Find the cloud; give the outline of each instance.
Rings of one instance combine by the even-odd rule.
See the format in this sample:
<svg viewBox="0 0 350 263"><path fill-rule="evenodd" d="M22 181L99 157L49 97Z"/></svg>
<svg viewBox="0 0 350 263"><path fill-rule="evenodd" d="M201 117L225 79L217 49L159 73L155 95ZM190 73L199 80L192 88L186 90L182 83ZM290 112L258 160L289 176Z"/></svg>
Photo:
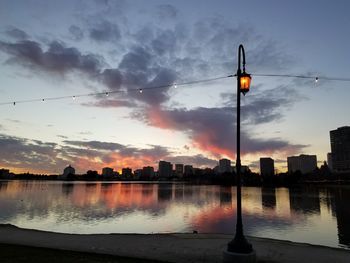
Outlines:
<svg viewBox="0 0 350 263"><path fill-rule="evenodd" d="M11 43L0 41L0 50L10 55L10 62L52 73L63 74L77 71L87 74L90 80L99 82L111 90L122 90L127 101L134 102L134 106L140 107L139 103L158 107L170 100L167 87L160 89L144 92L141 97L134 89L172 84L172 83L195 78L199 76L222 74L222 72L232 72L237 60L237 51L232 49L243 41L247 44L246 51L248 64L251 69L258 68L262 70L272 68L277 69L291 64L289 57L283 53L278 43L266 39L249 26L235 25L228 23L221 17L216 16L202 19L191 24L184 25L176 21L172 22L171 26L155 24L154 20L133 31L121 30L118 25L98 16L90 19L86 29L93 40L114 43L118 42L118 50L111 50L118 53L118 57L115 61L116 65L110 66L106 64L104 58L99 55L90 53L83 53L75 47L68 47L63 43L57 40L49 43L47 50L38 42L26 40ZM156 13L169 17L176 17L178 11L173 6L165 4L157 7ZM73 37L79 39L83 37L84 30L76 25L71 25L69 30ZM127 29L131 23L128 19L119 24ZM109 102L108 107L121 107L119 102ZM107 2L103 5L103 10L112 3ZM92 105L99 107L104 104L98 102ZM248 57L254 56L254 60L249 61ZM96 98L97 102L102 98Z"/></svg>
<svg viewBox="0 0 350 263"><path fill-rule="evenodd" d="M176 79L176 72L166 66L160 66L160 61L157 61L156 58L151 51L141 47L136 47L124 55L119 65L119 69L122 74L123 83L127 88L127 94L132 98L150 105L158 105L169 100L169 95L167 92L170 87L165 86L170 83L174 83ZM164 88L152 90L143 93L141 97L138 92L134 92L135 88L144 88L157 87L160 86L164 86Z"/></svg>
<svg viewBox="0 0 350 263"><path fill-rule="evenodd" d="M5 120L13 123L21 123L21 121L19 120L6 118L8 119Z"/></svg>
<svg viewBox="0 0 350 263"><path fill-rule="evenodd" d="M78 49L71 47L66 47L63 43L56 41L50 43L47 50L44 50L38 42L25 40L12 43L0 41L0 49L10 55L8 62L15 63L26 67L30 69L35 69L51 73L62 75L76 71L83 73L89 76L91 80L98 81L113 91L123 89L128 99L148 104L160 104L168 100L167 87L152 92L148 92L140 96L138 92L135 92L135 88L143 88L166 85L175 81L176 77L176 72L167 67L159 66L153 54L141 47L137 47L124 54L117 68L108 68L102 69L105 63L103 58L95 54L82 54ZM101 103L97 103L96 106L101 106Z"/></svg>
<svg viewBox="0 0 350 263"><path fill-rule="evenodd" d="M161 4L163 5L158 5L156 9L156 12L160 20L161 19L172 19L176 18L177 14L178 14L178 10L173 6L169 4Z"/></svg>
<svg viewBox="0 0 350 263"><path fill-rule="evenodd" d="M83 30L79 27L75 25L71 25L69 28L69 32L74 40L77 41L79 41L83 39L84 38L84 34Z"/></svg>
<svg viewBox="0 0 350 263"><path fill-rule="evenodd" d="M112 151L119 150L125 147L124 145L116 143L105 142L95 141L77 141L65 140L64 143L70 145L77 146L89 149L97 150L101 150Z"/></svg>
<svg viewBox="0 0 350 263"><path fill-rule="evenodd" d="M90 135L94 134L90 131L81 131L83 132L79 132L79 134L84 135Z"/></svg>
<svg viewBox="0 0 350 263"><path fill-rule="evenodd" d="M128 100L112 99L103 99L105 100L100 99L100 100L94 102L88 103L82 103L83 106L94 107L109 108L128 107L134 107L137 105L132 101Z"/></svg>
<svg viewBox="0 0 350 263"><path fill-rule="evenodd" d="M0 147L1 149L0 154L1 166L7 167L20 168L29 169L27 170L37 169L37 171L46 171L48 172L53 171L57 172L57 167L63 167L66 163L63 159L59 157L57 149L57 144L53 143L48 143L37 140L33 140L0 134Z"/></svg>
<svg viewBox="0 0 350 263"><path fill-rule="evenodd" d="M112 142L92 141L64 140L62 144L29 139L6 135L0 133L0 166L4 167L15 168L41 173L60 173L69 164L73 165L80 173L86 172L89 168L100 171L103 167L107 166L120 169L124 167L139 168L149 165L155 165L159 160L171 155L171 151L166 147L157 145L150 145L146 148L135 147ZM57 135L61 138L65 138L65 136Z"/></svg>
<svg viewBox="0 0 350 263"><path fill-rule="evenodd" d="M7 35L17 40L24 40L29 38L29 35L24 31L15 27L12 27L8 29L5 32Z"/></svg>
<svg viewBox="0 0 350 263"><path fill-rule="evenodd" d="M62 142L66 145L62 147L62 150L72 156L76 157L79 161L76 161L77 165L84 163L84 166L90 162L91 165L100 169L103 167L108 165L112 167L123 168L121 167L143 168L141 167L154 164L159 160L169 156L171 153L167 147L156 145L151 145L147 148L140 148L117 143L96 141L74 141L66 140Z"/></svg>
<svg viewBox="0 0 350 263"><path fill-rule="evenodd" d="M284 85L280 85L274 88L267 89L261 86L254 87L254 92L249 93L249 102L241 106L241 110L242 120L247 124L253 125L267 123L275 121L282 120L284 111L290 109L295 103L305 99L297 90L289 86ZM221 96L224 105L230 107L234 107L233 112L236 113L236 94L230 93L222 93Z"/></svg>
<svg viewBox="0 0 350 263"><path fill-rule="evenodd" d="M102 20L104 21L101 21L95 25L89 30L89 34L90 38L96 41L101 42L108 42L117 41L121 39L121 33L119 28L118 25L112 23L106 20Z"/></svg>
<svg viewBox="0 0 350 263"><path fill-rule="evenodd" d="M222 96L228 99L225 107L208 108L204 107L199 107L192 109L181 108L177 109L167 109L160 107L149 107L142 111L135 111L131 116L151 126L161 128L181 131L187 134L191 140L194 146L204 151L217 157L225 155L234 158L236 146L235 142L236 134L236 109L232 104L231 94L222 94ZM251 96L251 100L246 104L242 106L242 122L246 123L242 126L241 131L242 153L246 153L256 154L260 153L271 154L276 152L289 154L298 152L308 145L293 144L281 138L260 138L250 132L252 125L256 130L256 125L278 121L283 117L283 110L293 105L293 104L301 98L295 90L285 87L278 87L275 89L265 90L255 95Z"/></svg>
<svg viewBox="0 0 350 263"><path fill-rule="evenodd" d="M108 87L113 90L118 90L120 89L122 84L123 76L120 70L115 68L113 69L104 69L100 75L100 80Z"/></svg>
<svg viewBox="0 0 350 263"><path fill-rule="evenodd" d="M46 51L42 49L40 43L33 41L25 40L23 41L19 41L15 43L7 43L0 40L0 50L12 55L8 62L17 63L30 69L34 68L48 72L64 74L72 71L73 70L77 70L84 72L93 76L98 72L104 60L100 57L92 54L83 55L77 48L67 48L64 44L57 41L50 42L48 49Z"/></svg>
<svg viewBox="0 0 350 263"><path fill-rule="evenodd" d="M174 156L170 156L166 159L169 161L176 164L177 163L194 165L192 166L196 167L208 167L212 168L218 165L218 160L209 158L201 154L196 154L198 155L190 156L186 155Z"/></svg>
<svg viewBox="0 0 350 263"><path fill-rule="evenodd" d="M0 42L0 49L10 55L10 60L20 64L59 74L75 71L86 73L92 80L97 81L112 91L120 91L124 98L96 98L96 102L87 105L99 107L136 107L132 117L156 127L181 131L187 134L192 142L193 146L217 156L225 155L233 157L235 146L235 105L223 99L224 107L185 109L168 109L164 106L170 99L168 84L200 76L213 75L232 72L236 65L237 53L236 47L242 42L247 43L246 48L247 61L250 69L254 70L279 69L292 65L293 61L283 52L278 43L265 38L249 26L233 25L218 16L203 19L192 24L184 26L176 21L169 27L152 23L144 25L133 33L120 30L119 26L110 22L104 18L95 21L88 28L90 38L96 41L117 42L124 47L113 67L105 64L103 58L95 54L84 54L75 47L67 47L59 41L50 42L46 51L38 42L25 40L14 43ZM246 129L256 125L278 121L284 117L281 110L293 106L299 95L294 90L285 86L253 94L249 97L250 103L242 105L242 119ZM305 145L295 145L280 138L264 139L242 130L242 150L246 153L284 151L291 152L300 150ZM157 12L168 17L177 17L177 10L169 5L157 6ZM145 90L141 95L137 90L142 88L164 86L164 88ZM114 151L132 151L132 149L125 147ZM73 145L77 147L87 147L87 145Z"/></svg>

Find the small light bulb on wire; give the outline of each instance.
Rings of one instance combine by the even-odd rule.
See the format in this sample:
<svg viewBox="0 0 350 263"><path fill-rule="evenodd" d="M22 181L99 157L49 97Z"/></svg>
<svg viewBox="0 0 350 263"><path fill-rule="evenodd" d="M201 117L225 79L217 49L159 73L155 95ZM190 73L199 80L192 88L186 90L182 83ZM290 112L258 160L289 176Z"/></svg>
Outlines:
<svg viewBox="0 0 350 263"><path fill-rule="evenodd" d="M42 102L46 101L44 100L46 99L42 99Z"/></svg>
<svg viewBox="0 0 350 263"><path fill-rule="evenodd" d="M105 94L108 98L109 94L107 91Z"/></svg>
<svg viewBox="0 0 350 263"><path fill-rule="evenodd" d="M144 91L141 89L139 89L139 93L142 93Z"/></svg>
<svg viewBox="0 0 350 263"><path fill-rule="evenodd" d="M315 83L318 83L319 78L317 76L315 79Z"/></svg>
<svg viewBox="0 0 350 263"><path fill-rule="evenodd" d="M74 100L77 98L74 96L71 98Z"/></svg>
<svg viewBox="0 0 350 263"><path fill-rule="evenodd" d="M174 83L174 88L177 89L177 85L178 84Z"/></svg>

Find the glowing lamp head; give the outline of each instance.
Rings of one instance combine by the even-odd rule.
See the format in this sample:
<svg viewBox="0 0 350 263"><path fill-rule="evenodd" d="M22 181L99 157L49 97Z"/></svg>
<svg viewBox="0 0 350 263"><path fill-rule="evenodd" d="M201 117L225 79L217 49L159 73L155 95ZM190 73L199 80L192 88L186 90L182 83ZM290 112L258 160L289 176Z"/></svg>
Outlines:
<svg viewBox="0 0 350 263"><path fill-rule="evenodd" d="M243 94L244 96L249 90L251 82L251 78L250 74L248 74L245 72L243 72L240 76L239 80L240 84L240 90Z"/></svg>

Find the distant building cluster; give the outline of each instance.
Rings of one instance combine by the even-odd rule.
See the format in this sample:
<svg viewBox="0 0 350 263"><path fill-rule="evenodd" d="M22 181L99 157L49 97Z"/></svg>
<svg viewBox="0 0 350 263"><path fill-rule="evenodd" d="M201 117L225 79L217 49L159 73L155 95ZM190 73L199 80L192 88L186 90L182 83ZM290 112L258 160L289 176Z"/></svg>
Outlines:
<svg viewBox="0 0 350 263"><path fill-rule="evenodd" d="M108 167L103 168L101 175L104 179L118 178L127 179L138 179L149 180L151 179L166 180L173 178L181 179L203 174L224 174L236 172L236 168L229 159L223 158L218 161L218 165L212 169L213 168L204 168L206 169L195 168L191 165L186 165L179 163L173 164L170 162L164 160L160 160L158 164L158 170L155 171L154 167L146 166L133 172L131 168L122 168L122 172L121 174ZM330 131L331 153L327 153L327 162L329 169L338 172L350 172L350 127L346 126ZM317 164L317 156L315 155L299 154L301 155L287 157L287 163L288 173L291 174L298 172L302 174L309 174L318 169ZM260 157L260 175L265 178L270 177L275 175L275 167L274 160L270 157ZM75 169L70 165L65 168L61 177L63 179L75 174ZM249 167L242 165L241 170L242 173L250 172Z"/></svg>
<svg viewBox="0 0 350 263"><path fill-rule="evenodd" d="M137 169L134 171L128 167L123 167L120 173L109 167L104 167L100 174L96 171L89 170L85 174L80 176L80 178L93 180L100 179L144 180L162 180L177 179L200 178L218 175L227 175L232 173L236 173L236 168L230 159L223 158L218 161L218 165L213 168L196 168L191 165L179 163L172 164L172 163L161 159L158 164L158 170L151 166L146 166L141 169ZM350 172L350 126L344 126L330 132L330 138L331 152L327 154L327 161L319 169L317 163L317 156L313 155L301 154L297 156L291 156L287 157L287 174L310 174L315 173L318 169L324 175L333 172L346 174ZM276 176L275 167L275 161L270 157L260 157L260 174L263 180ZM70 165L64 168L63 173L57 177L62 180L76 179L76 170ZM0 169L0 179L10 179L15 176L7 169ZM241 170L242 174L251 172L248 166L242 165Z"/></svg>

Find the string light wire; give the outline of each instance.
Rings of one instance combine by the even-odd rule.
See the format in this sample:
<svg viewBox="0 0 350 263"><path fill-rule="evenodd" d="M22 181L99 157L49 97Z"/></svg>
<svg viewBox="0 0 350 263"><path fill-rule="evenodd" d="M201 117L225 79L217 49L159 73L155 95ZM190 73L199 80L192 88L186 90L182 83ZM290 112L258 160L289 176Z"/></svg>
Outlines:
<svg viewBox="0 0 350 263"><path fill-rule="evenodd" d="M14 106L18 104L23 103L37 102L42 101L42 102L47 101L70 99L76 100L77 98L95 96L99 96L101 95L108 96L111 94L119 93L123 93L126 91L131 92L136 91L140 93L142 93L145 91L159 89L163 89L175 86L172 82L171 84L168 84L156 86L150 86L142 88L133 88L125 90L126 89L120 90L110 90L101 92L81 94L63 96L53 97L41 98L25 100L17 100L9 102L4 102L0 103L0 105L14 105ZM191 81L180 83L176 83L176 87L196 84L214 81L227 78L234 77L234 75L226 75L228 76L223 76L219 77L204 79Z"/></svg>
<svg viewBox="0 0 350 263"><path fill-rule="evenodd" d="M278 77L293 78L312 79L316 81L317 83L319 80L338 81L350 81L350 78L346 78L328 77L312 76L300 75L282 74L267 74L253 73L252 76L265 77Z"/></svg>
<svg viewBox="0 0 350 263"><path fill-rule="evenodd" d="M179 83L174 83L156 86L151 86L140 88L133 88L125 90L126 89L114 90L110 90L101 92L81 94L62 96L42 98L31 99L25 100L17 100L8 102L4 102L0 103L0 105L16 105L20 103L42 102L49 101L57 100L70 99L76 100L78 98L83 97L98 96L103 95L107 97L111 94L129 92L135 91L141 93L145 91L150 90L163 89L173 87L176 89L179 87L203 83L210 82L223 79L235 77L238 76L235 74L218 77L197 80ZM312 79L317 83L321 80L334 81L341 81L350 82L350 78L328 77L312 76L304 75L282 74L271 74L255 73L249 74L257 77L270 77L289 78Z"/></svg>

